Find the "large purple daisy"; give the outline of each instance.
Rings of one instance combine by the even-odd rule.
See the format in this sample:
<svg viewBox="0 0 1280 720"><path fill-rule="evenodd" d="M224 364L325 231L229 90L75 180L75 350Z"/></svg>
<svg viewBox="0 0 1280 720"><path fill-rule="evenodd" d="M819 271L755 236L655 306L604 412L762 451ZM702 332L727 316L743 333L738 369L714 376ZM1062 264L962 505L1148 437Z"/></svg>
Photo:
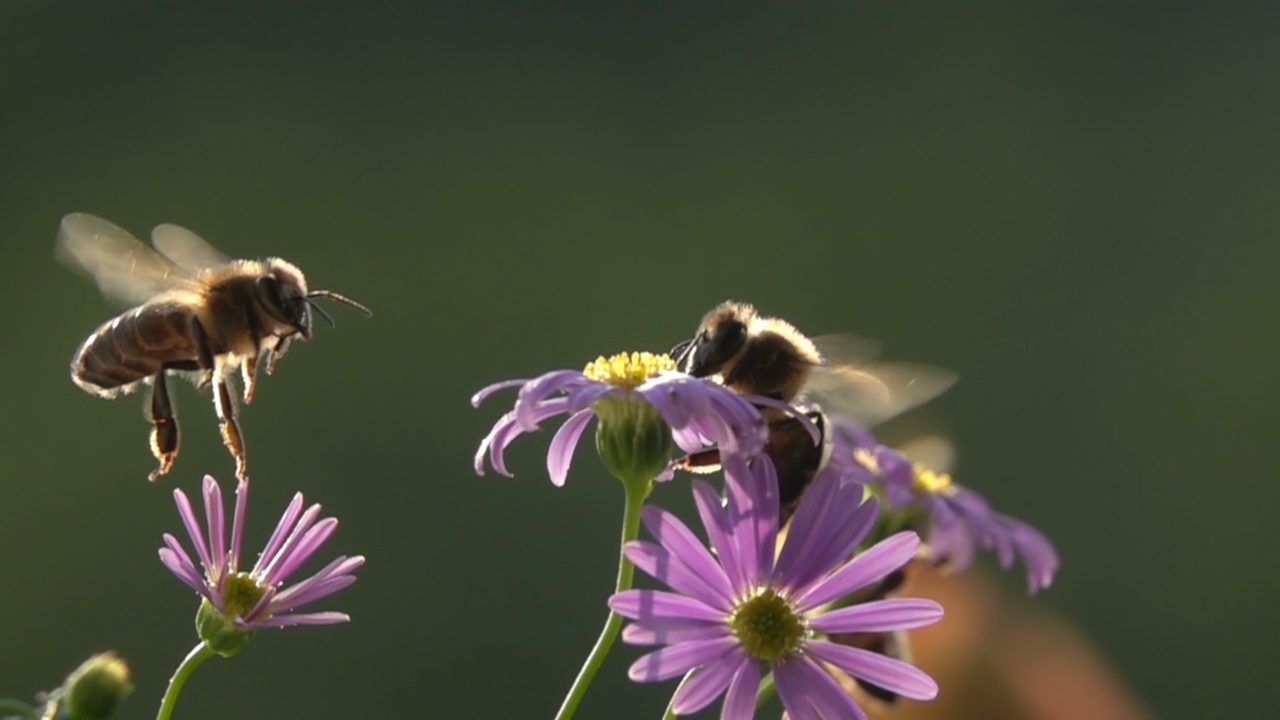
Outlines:
<svg viewBox="0 0 1280 720"><path fill-rule="evenodd" d="M283 583L306 562L333 533L339 522L334 518L319 519L320 505L313 505L303 513L303 494L296 494L251 570L241 571L240 560L249 481L238 482L231 534L227 535L223 501L219 485L213 477L205 475L203 485L207 538L188 497L179 489L174 490L175 502L201 566L197 566L173 534L163 534L165 546L158 551L164 565L233 625L247 630L295 625L317 625L347 622L350 616L336 612L295 612L299 608L336 592L355 582L354 570L364 563L364 556L339 557L308 578L284 588Z"/></svg>
<svg viewBox="0 0 1280 720"><path fill-rule="evenodd" d="M689 453L714 444L729 453L756 454L763 445L768 431L756 406L768 406L794 412L787 404L768 398L737 394L713 381L677 372L672 358L645 352L601 357L581 370L556 370L532 379L509 380L485 387L471 398L474 407L498 390L520 387L515 406L498 420L481 444L475 456L475 471L483 475L486 460L500 474L511 476L504 462L504 451L518 435L536 430L541 422L559 415L570 415L551 440L546 465L553 484L563 485L577 444L592 418L598 418L602 427L611 430L597 440L606 463L638 464L651 480L666 468L672 443Z"/></svg>
<svg viewBox="0 0 1280 720"><path fill-rule="evenodd" d="M775 557L779 518L777 477L766 455L748 464L737 455L724 455L726 501L703 481L693 481L694 498L714 554L677 518L658 507L646 506L642 520L658 542L633 541L626 546L626 556L639 568L669 586L673 592L646 589L617 592L608 603L618 613L633 620L622 635L631 644L665 646L638 659L629 670L631 679L645 683L688 675L673 697L672 710L680 716L700 711L724 693L721 718L748 718L753 715L763 664L772 669L781 701L792 720L827 718L865 718L865 714L824 667L824 663L911 699L933 699L938 689L931 677L907 663L819 638L817 634L901 631L933 623L943 615L941 605L924 599L887 599L827 610L828 604L887 576L914 558L920 542L913 532L895 534L848 560L873 526L879 509L874 498L862 503L863 486L835 475L814 482L800 503L783 546Z"/></svg>

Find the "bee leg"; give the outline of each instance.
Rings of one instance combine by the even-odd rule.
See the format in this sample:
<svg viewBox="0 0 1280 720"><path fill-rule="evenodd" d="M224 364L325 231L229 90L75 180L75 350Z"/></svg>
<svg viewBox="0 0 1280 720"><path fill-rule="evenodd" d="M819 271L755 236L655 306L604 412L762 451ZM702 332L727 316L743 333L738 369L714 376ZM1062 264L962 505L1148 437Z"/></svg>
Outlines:
<svg viewBox="0 0 1280 720"><path fill-rule="evenodd" d="M158 467L149 474L148 479L154 482L159 476L169 472L177 455L179 443L179 432L167 386L166 371L162 369L154 377L148 417L153 426L150 437L151 450L159 463Z"/></svg>
<svg viewBox="0 0 1280 720"><path fill-rule="evenodd" d="M674 462L674 469L687 471L697 474L713 473L719 470L721 460L719 451L716 447L710 449L694 452Z"/></svg>
<svg viewBox="0 0 1280 720"><path fill-rule="evenodd" d="M246 461L243 440L236 419L236 409L234 403L234 398L227 379L221 372L215 371L214 376L215 380L214 403L222 437L224 443L236 461L236 479L246 479Z"/></svg>
<svg viewBox="0 0 1280 720"><path fill-rule="evenodd" d="M253 398L256 385L256 376L259 363L263 353L258 352L251 357L243 358L241 364L242 377L244 382L243 399L245 404L251 404Z"/></svg>
<svg viewBox="0 0 1280 720"><path fill-rule="evenodd" d="M284 356L293 337L285 337L279 339L275 345L270 351L267 360L266 371L269 376L274 373L276 362Z"/></svg>
<svg viewBox="0 0 1280 720"><path fill-rule="evenodd" d="M216 366L216 362L205 331L198 317L193 315L191 319L191 332L197 353L197 361L202 371L200 380L197 384L197 390L202 393L211 387Z"/></svg>

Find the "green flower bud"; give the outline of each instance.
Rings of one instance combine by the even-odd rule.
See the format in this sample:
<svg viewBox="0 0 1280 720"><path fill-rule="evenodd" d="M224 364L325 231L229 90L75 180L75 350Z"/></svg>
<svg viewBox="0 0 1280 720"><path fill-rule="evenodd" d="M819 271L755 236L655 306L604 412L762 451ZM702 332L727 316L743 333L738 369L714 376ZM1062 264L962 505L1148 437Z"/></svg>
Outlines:
<svg viewBox="0 0 1280 720"><path fill-rule="evenodd" d="M61 708L69 720L100 720L110 717L118 704L133 691L128 664L112 652L93 655L68 676L61 693L63 701Z"/></svg>
<svg viewBox="0 0 1280 720"><path fill-rule="evenodd" d="M237 625L232 618L221 613L207 600L203 600L196 616L196 627L198 635L209 649L224 657L231 657L241 652L254 636L254 631Z"/></svg>
<svg viewBox="0 0 1280 720"><path fill-rule="evenodd" d="M593 405L598 418L596 442L598 452L607 469L615 476L626 482L649 482L665 469L670 460L674 446L671 429L653 406L639 398L605 398Z"/></svg>

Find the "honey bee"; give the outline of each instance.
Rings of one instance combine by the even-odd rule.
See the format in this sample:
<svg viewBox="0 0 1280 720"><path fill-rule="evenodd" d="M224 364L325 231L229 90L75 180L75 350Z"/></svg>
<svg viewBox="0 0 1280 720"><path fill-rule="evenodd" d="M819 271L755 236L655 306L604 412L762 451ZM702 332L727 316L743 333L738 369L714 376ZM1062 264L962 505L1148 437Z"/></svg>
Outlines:
<svg viewBox="0 0 1280 720"><path fill-rule="evenodd" d="M956 381L954 372L919 364L875 362L879 349L875 342L850 336L834 335L809 338L784 319L761 316L751 304L726 301L705 314L693 338L677 345L671 352L684 372L697 377L716 377L732 391L770 397L796 406L819 430L823 441L815 445L803 422L774 408L760 408L769 429L764 451L773 462L778 477L782 523L788 520L804 491L830 456L827 416L841 416L867 429L936 397ZM713 449L682 458L675 467L696 472L713 470L718 466L719 452Z"/></svg>
<svg viewBox="0 0 1280 720"><path fill-rule="evenodd" d="M149 445L159 465L148 475L151 482L170 470L178 453L179 433L167 380L170 375L185 375L202 391L213 387L213 402L223 441L235 460L237 478L247 475L244 444L239 427L231 373L241 371L246 405L253 400L257 369L264 358L269 375L294 338L311 339L311 308L333 326L333 320L313 299L321 297L336 300L371 316L371 311L360 303L330 290L308 290L305 278L297 267L282 259L231 260L192 232L176 225L161 224L152 231L153 249L113 223L85 213L70 213L62 219L57 240L57 258L91 277L106 297L134 307L100 325L80 346L71 362L71 380L88 393L109 399L151 385L147 414L152 425Z"/></svg>

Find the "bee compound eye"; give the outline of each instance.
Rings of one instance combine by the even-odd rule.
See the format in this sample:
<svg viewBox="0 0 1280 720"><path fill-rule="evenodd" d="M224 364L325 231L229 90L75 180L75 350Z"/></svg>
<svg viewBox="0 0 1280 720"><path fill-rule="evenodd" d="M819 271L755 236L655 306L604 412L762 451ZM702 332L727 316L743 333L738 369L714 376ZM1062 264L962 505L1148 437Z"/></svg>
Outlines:
<svg viewBox="0 0 1280 720"><path fill-rule="evenodd" d="M273 277L269 275L263 275L254 282L259 299L270 314L279 321L292 323L291 313L283 297L279 282Z"/></svg>

